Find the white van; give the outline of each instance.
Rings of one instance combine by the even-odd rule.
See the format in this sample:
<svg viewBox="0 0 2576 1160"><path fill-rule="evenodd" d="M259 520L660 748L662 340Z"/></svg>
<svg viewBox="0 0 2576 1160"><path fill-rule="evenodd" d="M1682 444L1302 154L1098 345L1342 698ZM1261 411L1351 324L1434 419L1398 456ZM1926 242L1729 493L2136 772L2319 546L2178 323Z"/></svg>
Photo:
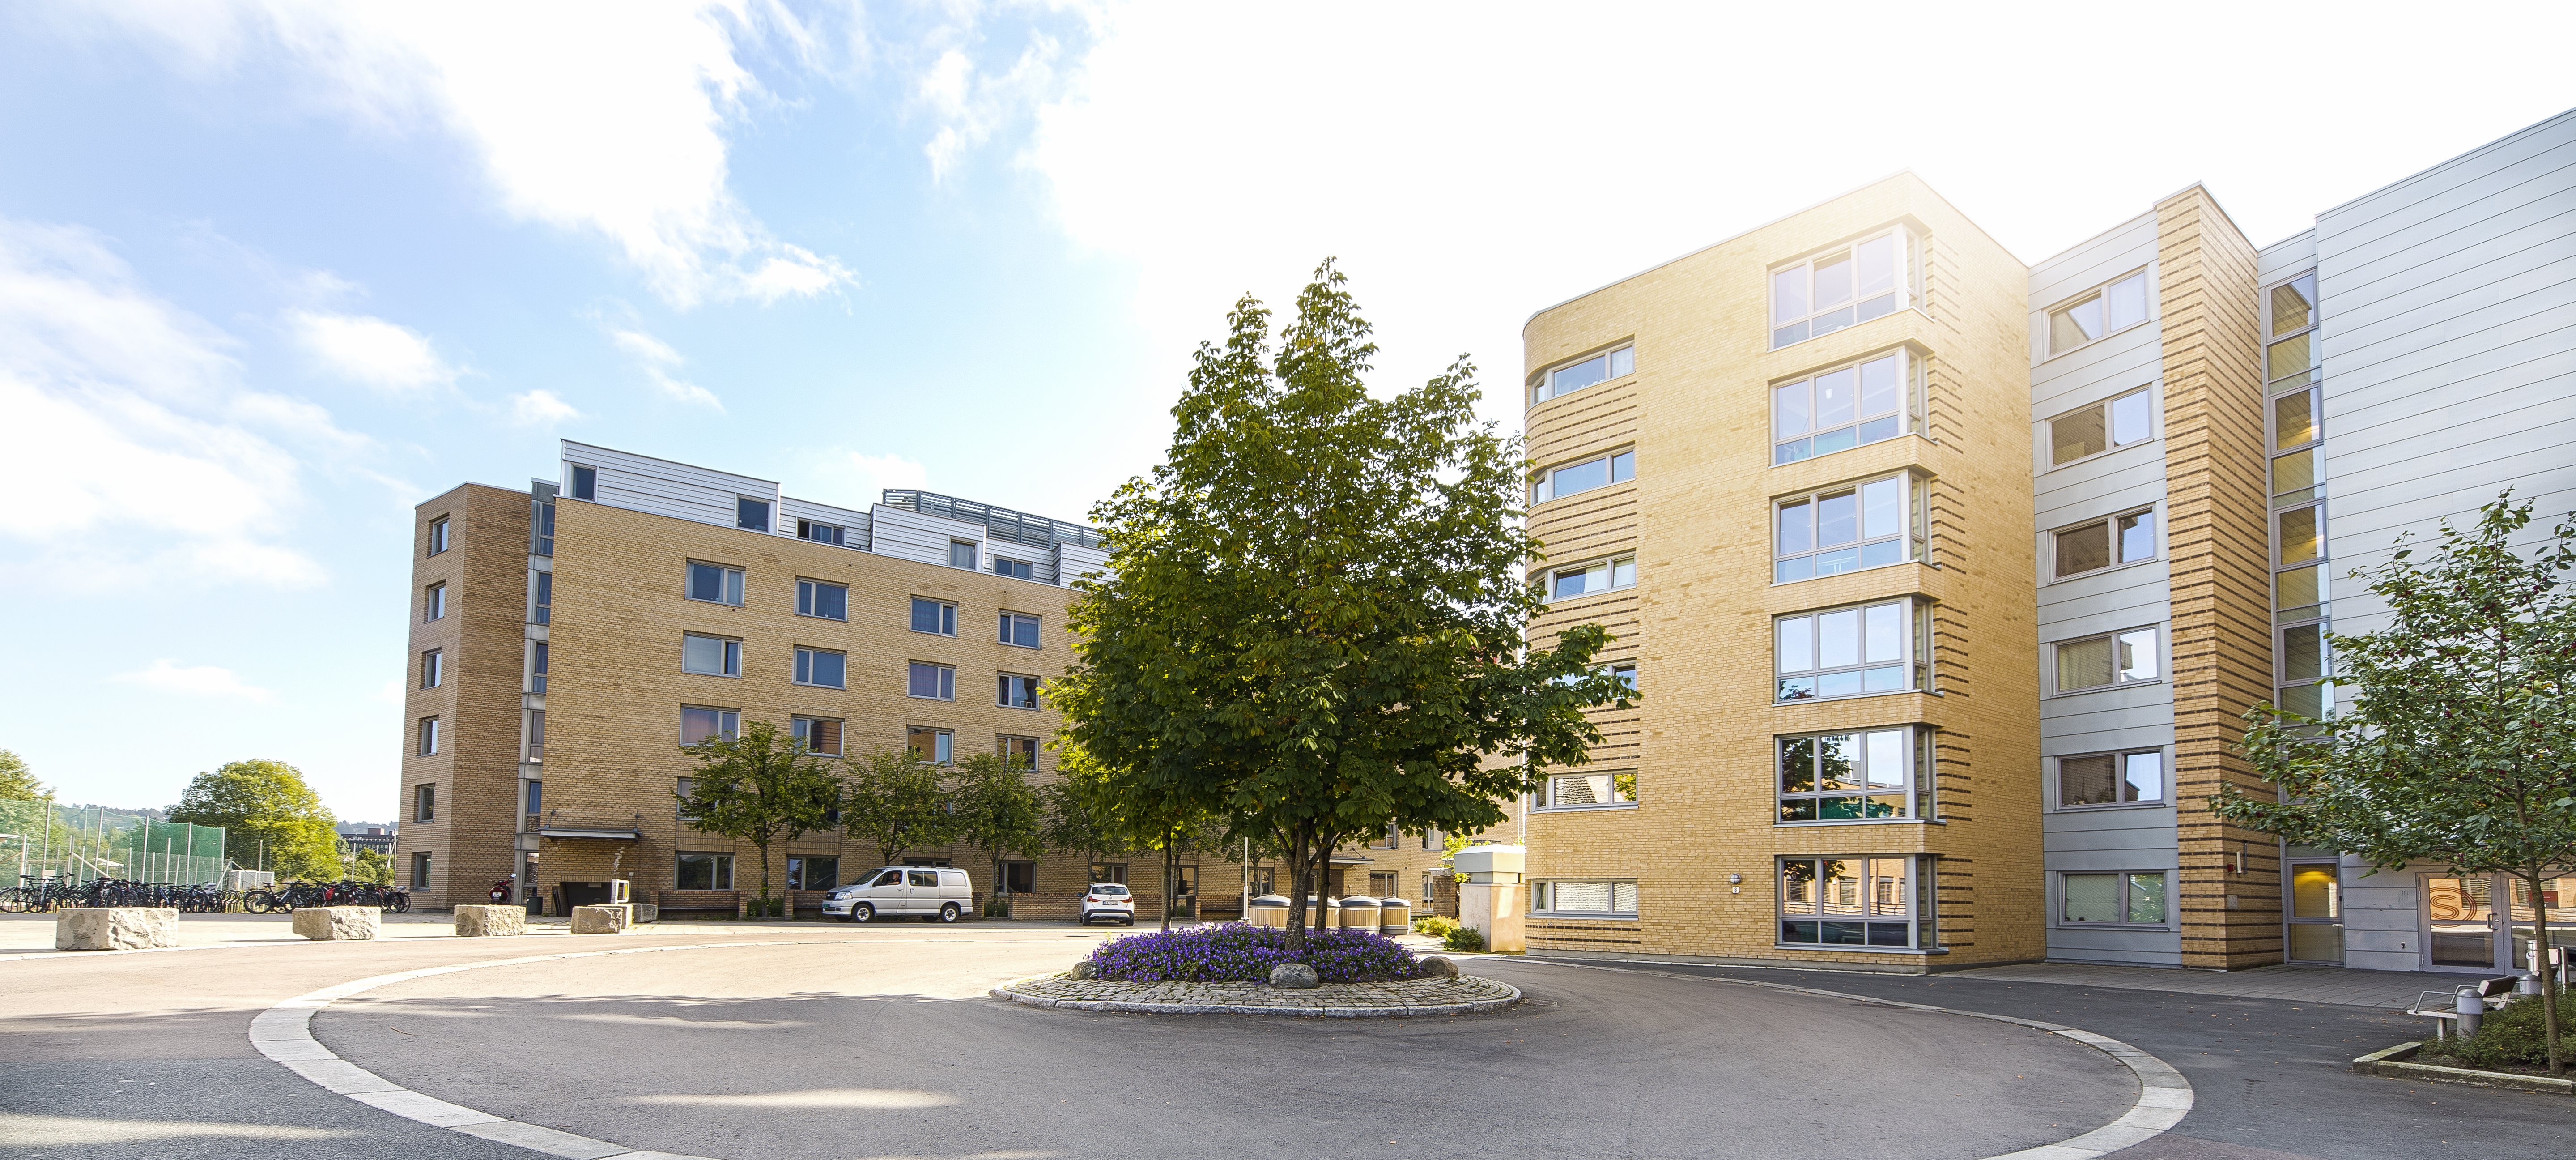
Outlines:
<svg viewBox="0 0 2576 1160"><path fill-rule="evenodd" d="M923 921L956 922L973 906L973 892L967 872L953 867L887 867L868 873L859 882L830 891L822 908L824 914L849 922L870 922L881 918L918 917Z"/></svg>

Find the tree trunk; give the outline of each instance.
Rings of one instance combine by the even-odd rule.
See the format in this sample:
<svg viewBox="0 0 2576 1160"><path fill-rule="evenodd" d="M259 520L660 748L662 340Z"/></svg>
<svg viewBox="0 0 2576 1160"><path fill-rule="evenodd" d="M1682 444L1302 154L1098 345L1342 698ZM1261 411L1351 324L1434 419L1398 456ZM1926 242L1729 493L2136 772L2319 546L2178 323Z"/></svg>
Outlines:
<svg viewBox="0 0 2576 1160"><path fill-rule="evenodd" d="M2526 880L2531 892L2535 916L2534 923L2535 968L2541 979L2541 997L2549 1073L2554 1076L2564 1075L2564 1062L2561 1056L2559 1018L2557 1006L2558 994L2554 973L2551 969L2547 901L2542 889L2545 880L2538 875L2544 871L2538 871Z"/></svg>
<svg viewBox="0 0 2576 1160"><path fill-rule="evenodd" d="M1312 832L1311 827L1299 825L1282 834L1290 891L1285 933L1286 947L1293 955L1302 956L1306 944L1304 936L1311 863L1309 842Z"/></svg>
<svg viewBox="0 0 2576 1160"><path fill-rule="evenodd" d="M766 903L769 899L771 881L768 857L769 847L767 841L755 842L760 869L760 886L758 896L759 917L767 918Z"/></svg>

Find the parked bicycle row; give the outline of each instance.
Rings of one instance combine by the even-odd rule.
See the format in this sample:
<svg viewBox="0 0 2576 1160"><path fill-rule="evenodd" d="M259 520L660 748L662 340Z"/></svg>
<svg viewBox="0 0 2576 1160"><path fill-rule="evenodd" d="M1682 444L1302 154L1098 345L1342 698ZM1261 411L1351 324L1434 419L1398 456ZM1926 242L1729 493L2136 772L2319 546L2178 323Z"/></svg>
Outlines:
<svg viewBox="0 0 2576 1160"><path fill-rule="evenodd" d="M0 912L45 912L74 907L151 907L175 909L184 913L276 913L317 906L372 906L399 913L408 911L411 899L403 890L348 880L332 883L292 881L249 891L226 891L213 884L154 883L105 878L81 880L24 876L20 885L0 892Z"/></svg>

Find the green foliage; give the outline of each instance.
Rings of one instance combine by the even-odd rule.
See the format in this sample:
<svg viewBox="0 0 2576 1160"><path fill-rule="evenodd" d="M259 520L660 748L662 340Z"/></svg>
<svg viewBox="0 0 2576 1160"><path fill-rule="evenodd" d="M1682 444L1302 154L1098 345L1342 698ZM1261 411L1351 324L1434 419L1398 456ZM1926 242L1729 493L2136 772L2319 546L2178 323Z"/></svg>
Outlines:
<svg viewBox="0 0 2576 1160"><path fill-rule="evenodd" d="M2553 868L2576 864L2576 593L2566 584L2576 566L2576 523L2562 523L2526 556L2510 543L2532 520L2532 504L2511 505L2509 492L2484 508L2476 528L2464 531L2443 523L2437 551L2420 565L2402 540L2389 564L2356 573L2390 609L2387 626L2362 635L2329 634L2339 689L2350 689L2349 705L2318 721L2263 706L2250 713L2244 748L2260 777L2278 786L2277 800L2262 800L2229 785L2210 801L2220 817L2306 845L2359 855L2380 869L2397 870L2419 859L2446 863L2459 875L2511 873L2540 901ZM2544 1002L2549 1042L2558 1041L2554 997ZM2534 913L2535 939L2547 946L2546 906Z"/></svg>
<svg viewBox="0 0 2576 1160"><path fill-rule="evenodd" d="M231 762L192 779L168 820L226 829L226 856L244 868L276 870L280 878L337 880L343 873L334 814L326 808L295 767L274 760L254 759Z"/></svg>
<svg viewBox="0 0 2576 1160"><path fill-rule="evenodd" d="M1446 932L1444 939L1444 949L1455 952L1481 952L1487 949L1486 939L1481 932L1471 927L1457 926Z"/></svg>
<svg viewBox="0 0 2576 1160"><path fill-rule="evenodd" d="M370 849L360 849L355 852L352 877L359 881L381 886L392 886L395 880L393 861L388 854Z"/></svg>
<svg viewBox="0 0 2576 1160"><path fill-rule="evenodd" d="M1585 710L1634 700L1636 692L1593 666L1609 635L1595 624L1566 629L1551 648L1525 648L1521 628L1545 603L1522 569L1542 551L1517 523L1525 479L1519 444L1476 422L1473 366L1462 359L1421 387L1378 399L1361 380L1376 349L1340 274L1327 263L1298 297L1295 318L1271 341L1269 310L1248 296L1234 305L1225 344L1200 346L1165 462L1092 510L1111 554L1106 575L1076 583L1076 665L1047 696L1067 717L1068 749L1086 752L1106 796L1165 817L1226 817L1232 833L1270 836L1288 853L1291 942L1302 940L1304 900L1339 839L1388 828L1476 833L1505 819L1502 804L1535 787L1541 766L1582 764L1598 735Z"/></svg>
<svg viewBox="0 0 2576 1160"><path fill-rule="evenodd" d="M2467 1067L2499 1070L2545 1066L2549 1059L2549 1042L2544 1018L2547 1007L2565 1003L2564 989L2554 988L2548 1004L2534 996L2519 997L2498 1010L2484 1014L2478 1034L2470 1037L2449 1036L2428 1043L2418 1055L2447 1055Z"/></svg>
<svg viewBox="0 0 2576 1160"><path fill-rule="evenodd" d="M880 750L849 766L848 793L842 816L843 827L850 836L877 845L880 865L895 864L905 851L949 845L960 837L961 823L945 783L948 775L946 768L920 760L908 750Z"/></svg>
<svg viewBox="0 0 2576 1160"><path fill-rule="evenodd" d="M1059 780L1040 788L1046 818L1042 835L1044 847L1062 853L1080 853L1094 860L1127 851L1123 824L1117 813L1117 785L1090 763L1081 750L1068 750L1059 764Z"/></svg>
<svg viewBox="0 0 2576 1160"><path fill-rule="evenodd" d="M12 751L0 749L0 800L42 800L54 797L52 789L39 781L25 761Z"/></svg>
<svg viewBox="0 0 2576 1160"><path fill-rule="evenodd" d="M770 845L779 840L791 841L830 825L829 816L841 806L842 788L830 760L809 752L802 742L767 721L751 721L735 736L719 734L680 749L697 760L689 794L674 793L682 815L698 830L754 844L760 864L760 886L756 898L764 904L771 898Z"/></svg>
<svg viewBox="0 0 2576 1160"><path fill-rule="evenodd" d="M951 797L957 840L989 853L993 871L986 917L1007 917L1007 903L1001 893L1001 862L1010 855L1033 859L1044 852L1045 807L1037 790L1029 783L1026 762L991 754L974 754L961 763ZM991 913L997 903L1006 909L1002 916Z"/></svg>
<svg viewBox="0 0 2576 1160"><path fill-rule="evenodd" d="M1414 933L1428 936L1444 938L1451 932L1460 928L1453 919L1435 915L1416 919L1411 923Z"/></svg>

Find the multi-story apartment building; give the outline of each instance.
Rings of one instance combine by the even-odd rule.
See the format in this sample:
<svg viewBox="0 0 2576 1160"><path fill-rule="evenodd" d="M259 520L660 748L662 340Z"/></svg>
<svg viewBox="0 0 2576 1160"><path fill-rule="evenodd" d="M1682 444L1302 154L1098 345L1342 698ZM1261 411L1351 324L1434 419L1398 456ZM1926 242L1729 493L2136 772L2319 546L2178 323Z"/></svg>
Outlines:
<svg viewBox="0 0 2576 1160"><path fill-rule="evenodd" d="M492 890L557 904L611 878L632 881L639 901L729 907L759 880L751 846L694 829L674 799L693 766L679 746L765 718L828 756L903 749L937 764L985 751L1029 761L1037 781L1052 780L1057 717L1038 690L1071 662L1067 582L1105 563L1097 532L1077 525L925 492L892 490L863 511L785 496L776 482L566 441L557 478L522 491L466 483L417 507L398 872L424 907L484 901ZM1013 892L1017 916L1071 916L1071 899L1095 880L1131 882L1148 917L1163 898L1159 853L1106 859L1059 855L992 866L978 850L908 850L908 861L970 867L980 893ZM1429 898L1438 843L1389 836L1337 856L1332 892ZM825 831L772 847L772 879L810 909L823 891L875 866L876 848ZM1232 910L1247 882L1266 890L1274 869L1204 853L1187 858L1177 893Z"/></svg>
<svg viewBox="0 0 2576 1160"><path fill-rule="evenodd" d="M2201 186L2188 187L2069 251L2026 268L1910 174L1888 179L1535 314L1525 329L1533 527L1549 554L1533 575L1554 599L1532 639L1585 620L1609 625L1648 696L1638 711L1608 716L1594 767L1555 778L1527 812L1530 950L1927 971L2030 958L2230 969L2288 960L2407 970L2520 967L2508 881L2452 880L2436 866L2389 874L2220 823L2206 805L2223 784L2260 787L2235 747L2246 711L2263 701L2314 714L2334 704L2325 627L2366 632L2376 615L2350 567L2386 560L2398 534L2469 516L2508 485L2552 514L2576 509L2576 116L2568 113L2319 215L2314 231L2258 249Z"/></svg>

